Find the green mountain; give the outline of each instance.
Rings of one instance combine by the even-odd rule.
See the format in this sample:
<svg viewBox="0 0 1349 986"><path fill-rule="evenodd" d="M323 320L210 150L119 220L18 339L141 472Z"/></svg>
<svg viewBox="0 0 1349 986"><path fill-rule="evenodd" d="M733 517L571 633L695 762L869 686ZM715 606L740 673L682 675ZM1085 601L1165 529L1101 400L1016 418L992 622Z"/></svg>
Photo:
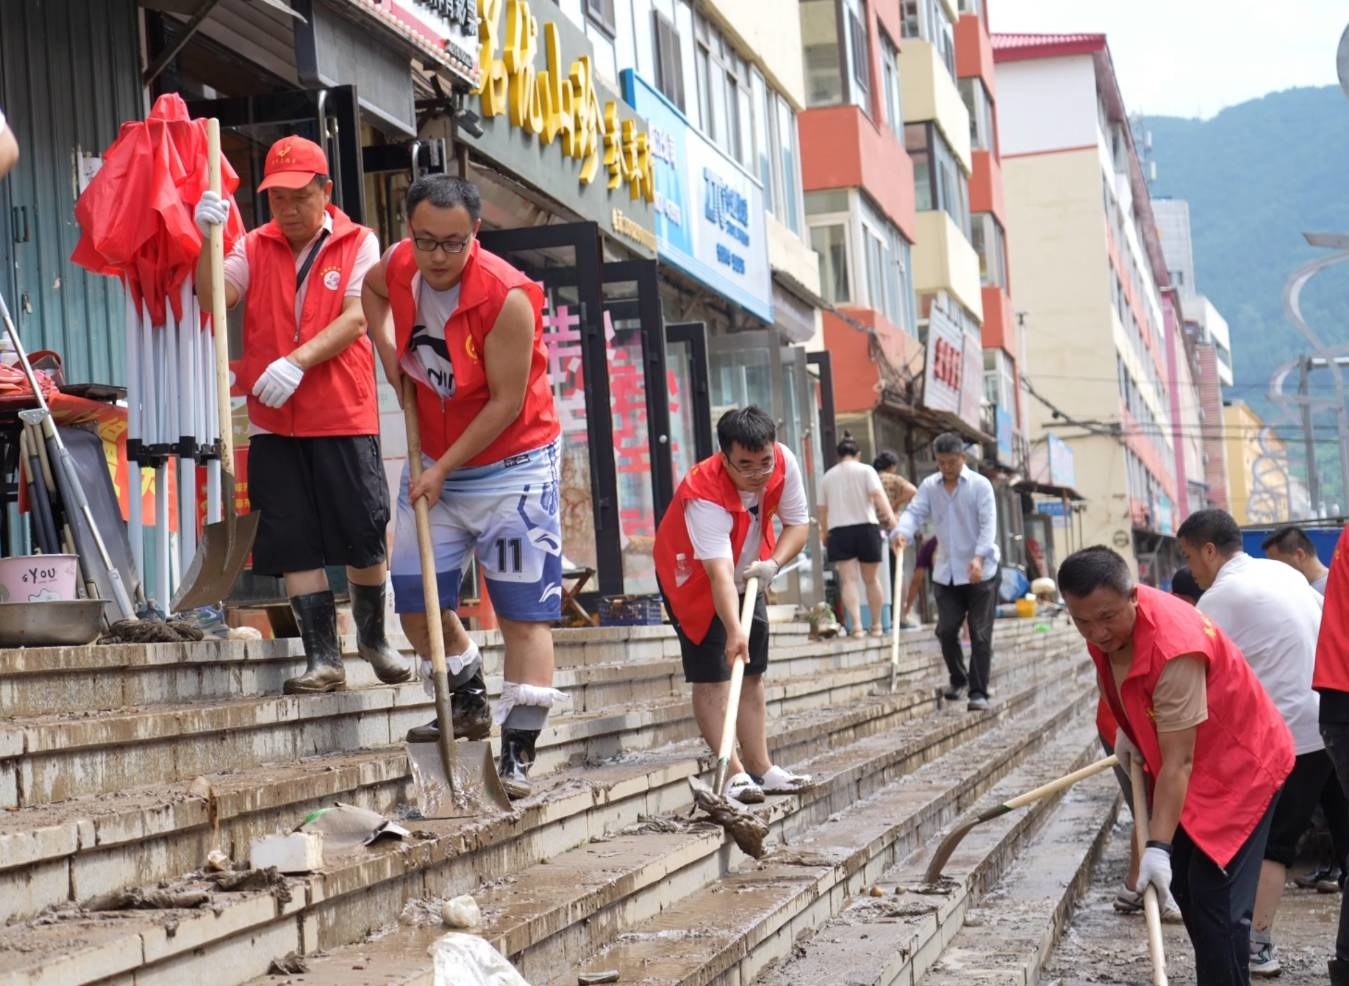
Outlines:
<svg viewBox="0 0 1349 986"><path fill-rule="evenodd" d="M1236 383L1229 396L1242 398L1257 408L1300 452L1301 430L1289 426L1266 398L1269 380L1277 367L1306 349L1302 336L1283 318L1282 291L1289 274L1305 261L1327 253L1306 245L1302 232L1349 232L1349 102L1337 87L1289 89L1231 107L1208 120L1157 117L1145 119L1158 172L1152 195L1184 198L1190 203L1198 290L1208 296L1230 322ZM1302 310L1309 324L1331 345L1349 345L1349 267L1348 263L1317 275L1302 294ZM1317 418L1318 455L1326 497L1344 504L1333 417L1328 411ZM1323 397L1333 393L1328 371L1317 371L1312 390Z"/></svg>

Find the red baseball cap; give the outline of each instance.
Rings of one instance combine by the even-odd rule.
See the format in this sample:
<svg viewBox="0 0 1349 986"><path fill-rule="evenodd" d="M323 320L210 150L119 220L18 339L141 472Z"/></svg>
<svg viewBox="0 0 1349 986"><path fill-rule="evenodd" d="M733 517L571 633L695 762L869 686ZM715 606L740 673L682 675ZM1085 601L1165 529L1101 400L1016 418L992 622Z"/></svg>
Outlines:
<svg viewBox="0 0 1349 986"><path fill-rule="evenodd" d="M326 154L318 144L299 136L287 136L275 142L269 150L265 162L264 180L259 186L259 192L273 187L299 190L316 177L329 175Z"/></svg>

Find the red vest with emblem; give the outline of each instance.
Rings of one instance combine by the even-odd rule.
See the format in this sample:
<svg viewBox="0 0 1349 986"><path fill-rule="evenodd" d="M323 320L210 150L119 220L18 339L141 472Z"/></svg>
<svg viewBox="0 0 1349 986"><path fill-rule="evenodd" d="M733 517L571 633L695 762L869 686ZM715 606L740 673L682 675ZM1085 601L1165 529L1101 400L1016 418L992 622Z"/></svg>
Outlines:
<svg viewBox="0 0 1349 986"><path fill-rule="evenodd" d="M684 516L684 505L691 500L709 501L725 509L733 518L731 535L732 557L739 560L751 523L750 515L726 468L722 455L715 455L696 464L683 479L657 530L654 549L656 573L661 588L685 635L695 643L701 643L709 630L715 612L710 579L701 561L696 559ZM774 469L762 494L760 507L762 539L758 558L771 558L776 538L771 521L778 508L785 487L786 461L782 446L776 443Z"/></svg>
<svg viewBox="0 0 1349 986"><path fill-rule="evenodd" d="M357 253L369 229L352 222L343 212L329 205L333 227L307 277L308 286L298 327L295 318L297 271L291 246L274 221L248 233L244 241L250 278L244 308L244 347L239 384L248 396L249 419L255 425L274 434L298 437L377 435L379 431L372 344L365 332L338 355L307 370L293 396L278 408L268 408L251 394L255 383L268 365L324 330L340 315Z"/></svg>
<svg viewBox="0 0 1349 986"><path fill-rule="evenodd" d="M1117 695L1109 660L1094 644L1088 647L1097 669L1101 689L1113 715L1143 755L1148 771L1155 779L1161 766L1161 751L1153 717L1153 692L1167 662L1181 656L1200 655L1205 659L1208 718L1197 728L1191 775L1180 824L1195 843L1217 866L1225 868L1253 831L1290 772L1294 762L1293 740L1286 724L1235 643L1191 604L1152 587L1138 586L1137 620L1133 633L1134 659Z"/></svg>
<svg viewBox="0 0 1349 986"><path fill-rule="evenodd" d="M529 298L535 321L532 359L524 401L520 414L488 447L465 463L466 467L483 465L547 445L560 435L560 425L548 376L548 355L543 339L543 291L539 284L501 258L483 249L475 238L461 278L458 305L445 326L445 340L454 371L454 396L446 400L430 387L418 381L417 394L423 452L435 459L444 454L478 415L491 396L483 356L485 340L495 324L510 290L523 289ZM411 241L406 239L395 247L387 263L386 280L394 323L397 353L400 359L408 350L417 315L416 280L418 271Z"/></svg>
<svg viewBox="0 0 1349 986"><path fill-rule="evenodd" d="M1322 620L1316 654L1313 684L1314 689L1349 693L1349 573L1343 560L1349 548L1349 525L1346 525L1338 541L1331 561L1325 594Z"/></svg>

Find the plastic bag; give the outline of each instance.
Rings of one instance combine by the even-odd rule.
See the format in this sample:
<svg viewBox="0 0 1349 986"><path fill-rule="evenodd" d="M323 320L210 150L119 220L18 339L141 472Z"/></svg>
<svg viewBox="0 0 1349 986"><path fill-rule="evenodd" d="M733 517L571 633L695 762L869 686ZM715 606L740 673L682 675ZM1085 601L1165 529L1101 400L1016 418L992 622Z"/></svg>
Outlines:
<svg viewBox="0 0 1349 986"><path fill-rule="evenodd" d="M449 933L438 939L429 949L434 961L434 986L531 986L501 954L485 940L475 935L459 933Z"/></svg>

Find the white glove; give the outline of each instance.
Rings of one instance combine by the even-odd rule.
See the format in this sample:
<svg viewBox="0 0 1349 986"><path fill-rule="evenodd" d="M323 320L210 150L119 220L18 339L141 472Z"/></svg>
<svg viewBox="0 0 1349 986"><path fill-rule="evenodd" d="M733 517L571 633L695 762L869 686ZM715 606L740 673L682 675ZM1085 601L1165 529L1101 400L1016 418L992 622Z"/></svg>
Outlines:
<svg viewBox="0 0 1349 986"><path fill-rule="evenodd" d="M281 357L271 363L259 377L252 392L266 407L275 408L282 406L293 394L302 381L304 370L287 357Z"/></svg>
<svg viewBox="0 0 1349 986"><path fill-rule="evenodd" d="M1172 874L1170 853L1162 848L1150 846L1144 850L1140 863L1137 890L1142 894L1150 883L1157 890L1159 905L1169 899Z"/></svg>
<svg viewBox="0 0 1349 986"><path fill-rule="evenodd" d="M208 190L203 193L194 211L194 220L204 239L208 237L212 226L223 225L228 219L230 207L230 200L212 191Z"/></svg>
<svg viewBox="0 0 1349 986"><path fill-rule="evenodd" d="M746 582L750 579L757 579L761 586L765 586L773 580L780 570L779 564L771 558L753 562L746 568L745 575Z"/></svg>
<svg viewBox="0 0 1349 986"><path fill-rule="evenodd" d="M1113 747L1114 753L1126 774L1130 773L1132 760L1136 758L1142 762L1140 753L1123 729L1119 727L1116 734Z"/></svg>

